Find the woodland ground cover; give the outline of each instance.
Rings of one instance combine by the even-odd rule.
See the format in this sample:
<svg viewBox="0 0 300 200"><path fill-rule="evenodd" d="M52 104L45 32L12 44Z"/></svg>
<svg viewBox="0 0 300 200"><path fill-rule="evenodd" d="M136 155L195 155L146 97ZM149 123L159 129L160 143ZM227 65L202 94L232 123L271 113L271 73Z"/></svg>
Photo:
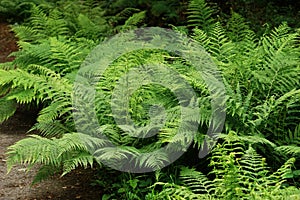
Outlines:
<svg viewBox="0 0 300 200"><path fill-rule="evenodd" d="M33 182L38 182L56 173L64 175L79 167L92 167L96 169L99 178L92 183L102 187L103 199L299 199L300 114L300 90L299 85L300 66L299 31L293 17L288 16L286 22L278 22L281 15L277 15L278 21L270 21L270 26L259 28L250 23L241 15L250 12L220 12L228 5L216 4L202 0L186 1L103 1L13 1L9 4L0 0L0 10L13 16L21 10L21 14L11 20L17 20L21 17L26 19L11 26L18 39L19 52L11 53L15 60L0 65L0 121L4 121L14 115L19 105L38 111L36 122L30 130L38 131L8 148L8 169L17 164L27 164L29 168L35 165L41 166ZM109 37L121 32L147 26L167 27L194 40L205 49L221 72L226 91L226 121L217 144L205 158L199 159L197 154L202 148L206 133L210 126L211 111L209 90L201 76L187 60L166 51L140 50L122 55L104 72L103 77L96 85L95 108L94 113L104 134L116 145L121 146L120 151L112 152L110 148L102 148L100 157L90 153L88 146L102 140L78 132L74 123L73 84L79 69L92 49ZM121 172L112 169L102 164L110 161L120 163L123 156L152 151L167 144L173 144L185 138L173 137L182 121L178 99L168 89L152 84L140 88L131 95L128 112L137 124L157 128L149 122L150 106L154 104L165 107L166 122L155 138L147 140L132 138L129 132L118 127L109 104L117 82L129 69L148 64L162 64L177 72L193 89L196 93L201 115L201 119L190 119L200 124L191 146L183 156L169 166L151 173L138 174ZM162 154L158 154L154 157L143 157L133 160L135 164L141 167L159 168L168 159ZM242 4L231 3L232 8L240 8ZM86 118L81 116L80 120L85 122ZM252 1L244 1L251 5Z"/></svg>

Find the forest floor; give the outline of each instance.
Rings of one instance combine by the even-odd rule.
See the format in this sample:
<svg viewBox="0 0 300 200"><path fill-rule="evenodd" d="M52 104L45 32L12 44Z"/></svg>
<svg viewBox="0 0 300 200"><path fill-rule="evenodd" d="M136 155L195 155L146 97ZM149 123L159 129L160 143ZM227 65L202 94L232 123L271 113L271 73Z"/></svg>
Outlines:
<svg viewBox="0 0 300 200"><path fill-rule="evenodd" d="M26 137L26 133L30 128L34 122L33 120L32 113L19 109L13 117L0 125L0 200L46 200L50 199L61 200L72 200L76 199L91 200L101 199L101 188L93 186L91 186L91 182L95 176L93 170L89 169L86 170L82 169L75 170L62 178L59 174L47 180L32 186L31 183L38 168L36 167L27 173L25 166L15 166L10 173L7 173L6 158L7 147ZM0 21L0 63L10 61L14 58L7 57L11 52L19 50L16 44L16 39L14 35L10 30L8 24Z"/></svg>

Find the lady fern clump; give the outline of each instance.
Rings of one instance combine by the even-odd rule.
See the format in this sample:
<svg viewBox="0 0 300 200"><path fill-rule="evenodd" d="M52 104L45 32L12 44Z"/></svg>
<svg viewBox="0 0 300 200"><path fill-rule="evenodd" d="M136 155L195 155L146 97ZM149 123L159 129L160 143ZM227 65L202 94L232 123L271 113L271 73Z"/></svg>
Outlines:
<svg viewBox="0 0 300 200"><path fill-rule="evenodd" d="M21 104L38 104L41 108L36 123L31 130L38 130L41 136L36 136L23 140L12 146L8 152L9 158L9 169L16 163L20 163L32 165L39 163L45 165L47 169L62 169L66 173L80 165L86 167L91 164L93 160L89 152L82 147L82 141L78 140L79 135L84 135L76 132L72 112L75 109L72 104L73 94L73 82L76 74L85 57L95 45L97 41L88 39L82 36L80 31L71 36L70 25L62 19L65 15L58 9L48 10L38 6L32 6L32 15L26 25L12 27L19 39L20 51L13 55L17 57L13 62L4 64L0 74L1 78L0 85L10 87L10 92L5 95L4 99ZM97 85L96 108L97 117L100 121L100 126L104 133L116 144L121 145L120 152L112 152L110 148L98 150L94 155L103 162L110 161L119 164L122 155L134 155L154 150L168 143L182 142L182 138L172 138L178 128L180 112L176 98L167 90L156 85L151 85L141 89L134 94L130 102L131 113L137 123L142 125L149 124L149 118L144 115L150 115L150 108L153 103L167 108L167 121L166 125L158 136L158 141L152 143L153 139L147 140L133 138L125 131L120 131L111 115L109 104L113 89L120 76L134 66L150 63L166 64L172 66L167 60L169 54L165 52L153 52L141 51L122 56L114 62L112 68L105 73L101 82ZM132 161L141 167L152 168L158 168L169 159L163 152L153 157L144 156ZM134 14L125 22L124 30L138 25L138 21ZM108 141L102 140L97 143L88 143L92 147L103 144ZM176 70L187 69L179 61ZM8 118L15 109L10 112L5 112L3 119ZM148 132L157 128L154 123L149 130L139 130ZM46 169L41 168L41 173L36 174L45 176ZM69 148L64 151L60 142ZM194 81L200 79L200 75L194 76ZM70 140L70 144L75 143L71 147L65 140ZM59 30L51 31L55 27ZM86 119L82 116L81 121ZM86 161L88 156L90 162Z"/></svg>
<svg viewBox="0 0 300 200"><path fill-rule="evenodd" d="M291 156L299 157L298 141L299 111L299 63L299 33L291 30L287 25L283 24L271 32L259 37L252 31L241 17L233 13L232 17L228 22L226 29L218 22L203 28L195 25L190 27L195 27L192 31L192 37L200 43L212 56L215 61L222 70L227 91L227 115L225 125L225 132L235 131L238 135L231 145L230 136L224 138L226 142L217 146L210 157L211 172L207 176L195 170L183 169L183 186L172 183L165 183L164 188L155 198L160 199L244 199L295 199L300 191L293 187L286 187L288 177L292 177L293 165L295 158L287 159ZM190 13L192 19L196 19L195 11ZM196 9L194 5L195 1L191 1L191 6ZM257 151L261 152L266 159L260 156ZM279 162L285 162L283 166L278 166ZM268 162L271 163L270 168L266 167ZM270 155L270 150L275 153ZM200 14L201 9L197 9ZM247 149L247 145L252 145Z"/></svg>
<svg viewBox="0 0 300 200"><path fill-rule="evenodd" d="M146 154L141 157L134 157L146 152L151 152L168 144L182 142L183 134L176 135L181 119L179 101L170 90L157 84L144 85L128 96L128 113L116 106L117 112L125 113L140 127L135 134L146 135L156 130L157 136L149 138L132 138L132 127L128 126L118 127L110 105L119 103L111 101L117 84L124 84L122 77L131 70L138 70L136 66L142 66L145 71L148 65L163 65L177 72L181 78L191 85L197 96L201 113L201 119L194 119L191 115L191 121L199 123L198 132L193 140L193 147L198 151L204 148L203 143L209 124L211 110L209 92L199 72L186 60L170 52L155 50L143 50L126 53L115 60L103 74L101 80L96 83L95 107L91 113L87 111L77 119L90 133L77 132L74 122L74 117L81 107L74 107L72 100L77 89L73 84L78 71L87 56L96 45L109 35L146 25L148 11L139 9L133 5L120 11L125 2L116 1L111 7L104 2L94 1L76 1L79 5L73 4L69 1L57 1L58 7L32 5L30 10L31 16L24 24L11 26L19 39L18 44L21 50L11 55L16 57L14 62L0 64L0 123L14 114L19 104L33 104L40 108L36 123L31 130L39 130L39 135L32 135L8 148L8 166L10 170L14 165L19 163L28 165L43 164L34 181L40 180L58 171L65 174L79 166L87 167L109 162L119 166L125 156L132 158L131 163L142 168L154 169L160 168L169 159L164 153L158 153L153 156ZM295 199L299 192L297 188L299 154L300 95L299 34L285 23L261 36L256 35L241 16L233 12L226 23L213 18L217 11L203 0L193 0L188 3L186 29L192 39L199 43L210 55L221 71L226 91L226 122L218 143L205 161L194 158L191 149L184 149L185 162L179 160L165 172L163 182L156 176L154 185L140 192L135 184L144 178L127 177L132 189L127 197L137 199ZM107 139L92 136L100 130L118 149L113 152L110 147L101 148L107 144ZM164 127L151 122L151 117L159 118L164 115ZM164 3L158 3L151 12L164 13ZM179 182L170 172L177 170L177 165L182 165ZM89 96L80 92L79 102L90 102ZM97 130L91 124L90 116L95 116L99 126ZM102 8L106 6L118 14L112 17ZM121 192L110 196L125 198L125 194ZM87 78L91 75L87 70L81 78ZM89 149L99 149L92 155ZM158 112L160 107L164 107L164 113ZM202 172L201 163L207 170ZM160 77L173 80L171 76ZM145 197L139 197L142 193Z"/></svg>

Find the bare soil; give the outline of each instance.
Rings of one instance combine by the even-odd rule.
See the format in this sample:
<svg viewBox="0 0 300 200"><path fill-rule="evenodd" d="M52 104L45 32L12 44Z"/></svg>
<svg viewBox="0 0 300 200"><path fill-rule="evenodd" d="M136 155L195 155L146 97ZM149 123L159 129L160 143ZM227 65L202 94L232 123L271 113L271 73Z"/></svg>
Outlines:
<svg viewBox="0 0 300 200"><path fill-rule="evenodd" d="M34 122L34 117L32 113L19 109L13 117L0 125L0 200L43 200L52 199L63 200L84 199L88 200L101 199L101 188L97 187L91 185L96 173L93 169L81 169L75 170L71 173L63 177L58 174L50 179L32 186L31 183L38 168L36 167L28 172L24 166L17 166L12 169L10 173L7 173L6 158L7 160L6 153L9 146L26 137L26 133L30 128ZM8 56L11 52L19 50L18 49L15 36L11 31L9 25L0 19L0 63L11 61L13 57L8 58Z"/></svg>

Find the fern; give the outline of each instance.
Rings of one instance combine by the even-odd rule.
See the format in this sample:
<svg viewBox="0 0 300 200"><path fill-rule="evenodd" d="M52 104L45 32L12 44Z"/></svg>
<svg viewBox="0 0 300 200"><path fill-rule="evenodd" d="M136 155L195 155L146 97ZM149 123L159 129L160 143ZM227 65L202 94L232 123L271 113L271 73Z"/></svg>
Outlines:
<svg viewBox="0 0 300 200"><path fill-rule="evenodd" d="M226 140L213 151L210 163L212 168L208 176L214 178L212 180L198 170L182 167L180 176L183 182L183 186L167 183L159 183L164 186L163 190L155 196L158 200L169 195L171 199L256 199L270 199L291 198L295 194L299 194L300 191L294 188L284 188L284 183L287 179L285 177L290 171L295 159L291 158L274 173L273 174L267 166L266 160L259 155L255 151L251 146L246 150L244 152L242 143L239 141L239 137L234 134L230 134L224 138Z"/></svg>
<svg viewBox="0 0 300 200"><path fill-rule="evenodd" d="M147 51L140 51L120 57L102 76L103 77L96 86L97 93L96 98L96 114L100 120L100 127L108 128L109 124L109 130L104 128L104 134L112 140L114 144L122 146L118 150L114 151L110 148L105 148L95 152L100 162L109 162L110 159L113 165L120 166L124 159L128 158L135 167L145 169L157 169L170 161L167 153L185 151L182 147L193 140L185 137L186 132L190 131L188 127L180 133L178 128L181 121L179 118L179 104L175 96L171 92L156 84L142 87L133 93L130 98L129 103L129 113L120 116L128 120L126 116L130 115L134 119L136 124L147 127L138 129L126 124L117 124L121 128L117 128L115 120L113 118L110 106L115 107L115 113L127 113L128 111L122 109L118 107L119 100L128 98L126 91L123 98L112 101L111 105L108 102L111 98L114 92L118 94L125 91L115 91L113 89L116 83L120 85L124 84L129 85L128 92L132 89L130 86L135 81L140 79L132 78L128 80L117 80L131 68L131 70L137 70L142 77L143 71L140 72L132 66L141 65L148 62L165 62L164 57L161 53L155 52L151 57ZM164 127L159 127L146 116L151 114L150 105L159 105L165 108L166 120ZM83 131L92 132L93 126L91 122L97 123L90 117L95 115L93 112L87 112L88 109L79 107L75 109L85 117L80 117L80 123ZM151 139L133 138L132 134L147 134L153 130L159 133L157 137L158 141ZM90 101L83 90L78 99L78 105L84 105ZM164 151L156 151L157 148L161 148L165 144L175 144L172 149L165 148ZM181 70L185 65L178 65L176 70ZM82 73L84 81L85 76L89 77L91 75ZM191 123L199 119L192 119L193 115L190 119ZM154 156L146 152L157 152ZM145 66L142 70L150 70ZM174 78L168 76L171 81ZM117 117L116 120L123 120ZM187 112L185 116L190 116ZM159 119L159 115L154 116ZM127 148L129 144L132 148Z"/></svg>
<svg viewBox="0 0 300 200"><path fill-rule="evenodd" d="M139 26L143 25L143 22L146 16L146 11L140 11L142 12L135 13L126 20L124 25L122 26L121 27L123 31L126 30L127 30L139 27Z"/></svg>
<svg viewBox="0 0 300 200"><path fill-rule="evenodd" d="M97 141L85 135L74 133L69 133L58 139L56 138L49 139L36 135L32 135L28 138L24 139L9 147L7 154L9 155L9 159L7 161L8 171L10 171L15 164L18 163L30 165L37 164L42 164L44 165L37 174L35 181L42 180L43 177L46 178L54 172L63 169L63 175L69 172L79 166L87 167L89 166L93 166L94 157L87 151L87 146L81 142L83 141L87 142L92 145L102 141L99 140ZM44 170L48 168L55 169L47 172Z"/></svg>
<svg viewBox="0 0 300 200"><path fill-rule="evenodd" d="M212 26L214 23L212 16L215 12L215 10L214 8L210 8L205 1L206 0L192 0L191 2L190 0L188 11L188 27L196 28L196 27L205 31L209 31Z"/></svg>
<svg viewBox="0 0 300 200"><path fill-rule="evenodd" d="M295 78L299 76L299 71L296 66L297 66L297 56L299 52L295 46L294 46L296 38L298 37L298 34L287 34L289 29L288 25L283 24L273 31L270 36L266 36L262 38L262 45L260 50L262 58L261 68L256 70L253 72L254 78L258 80L257 83L261 83L258 87L265 91L268 97L272 94L283 94L294 88L294 86L299 84L297 78ZM267 76L272 78L267 78Z"/></svg>
<svg viewBox="0 0 300 200"><path fill-rule="evenodd" d="M275 149L279 152L283 153L287 155L298 156L300 155L300 150L299 146L300 142L300 124L299 124L296 126L294 131L289 130L288 134L281 140L277 140L280 141L279 146Z"/></svg>
<svg viewBox="0 0 300 200"><path fill-rule="evenodd" d="M207 175L205 175L199 171L197 171L194 169L190 169L185 167L181 169L180 176L183 181L184 185L193 191L193 193L200 194L206 194L211 197L214 192L215 188L214 187L214 183L205 176Z"/></svg>
<svg viewBox="0 0 300 200"><path fill-rule="evenodd" d="M248 24L242 16L232 11L231 14L231 15L226 24L227 28L227 30L226 32L231 40L235 42L239 42L245 40L251 32Z"/></svg>
<svg viewBox="0 0 300 200"><path fill-rule="evenodd" d="M12 54L17 57L13 62L0 65L0 123L15 113L17 104L37 104L41 108L36 123L31 130L38 130L40 135L35 135L20 141L9 148L8 166L10 170L15 163L27 164L29 168L37 163L43 165L34 181L39 181L56 172L60 172L64 175L79 166L87 167L99 163L114 165L117 170L120 165L125 170L132 166L149 170L158 169L171 161L166 152L185 152L184 144L193 143L198 150L205 147L203 143L210 122L212 98L200 73L184 59L171 53L157 50L144 50L126 53L115 60L101 76L100 81L95 84L96 92L95 99L91 99L82 88L73 88L73 82L81 65L98 59L90 58L83 64L84 59L97 44L111 34L146 25L148 14L164 15L167 3L161 2L150 3L152 8L147 10L138 9L134 2L119 1L113 2L116 15L112 19L102 6L110 7L107 2L79 0L75 3L68 1L58 1L58 7L48 6L32 6L30 19L23 25L14 25L13 29L18 37L20 51ZM190 1L188 8L188 27L193 38L208 51L221 70L226 89L227 115L226 128L220 135L220 140L208 158L209 164L205 173L193 168L183 167L180 175L182 183L176 181L167 183L159 182L153 186L158 190L150 194L158 199L290 199L300 193L295 187L287 187L290 183L289 177L295 159L288 156L299 157L299 43L299 33L294 32L285 24L258 38L239 14L232 13L229 21L226 25L212 18L216 10L202 0ZM115 89L119 85L132 83L145 75L135 66L141 66L143 70L148 70L148 65L163 64L180 74L180 78L190 84L196 93L201 113L200 119L187 113L187 130L180 129L181 117L180 100L173 95L172 91L157 84L144 85L132 93ZM141 128L125 124L117 125L110 105L115 107L114 112L123 113L126 120L130 119ZM117 106L120 102L111 100L117 94L122 93L128 100L128 111ZM190 125L201 123L195 138L187 138L185 134L190 132ZM83 65L81 77L84 82L99 74L92 74ZM131 70L135 70L138 75L127 82L122 77ZM73 90L79 92L78 107L74 107ZM171 75L158 77L176 82L177 77ZM158 134L153 138L136 138L132 135L149 136L154 132ZM81 129L78 133L72 117L76 117ZM169 144L175 145L163 151L155 151ZM156 122L164 118L164 126ZM99 132L103 134L108 138L99 138ZM124 4L131 6L123 10ZM138 198L135 194L130 193L131 197ZM160 107L164 107L164 111L160 112ZM146 152L155 152L154 156ZM112 148L113 144L119 148Z"/></svg>
<svg viewBox="0 0 300 200"><path fill-rule="evenodd" d="M72 132L72 130L73 129L69 128L73 126L71 125L66 124L60 120L50 120L46 119L48 120L42 121L41 120L30 129L29 132L36 130L38 130L40 135L49 138L55 137L59 138L63 136L64 134Z"/></svg>
<svg viewBox="0 0 300 200"><path fill-rule="evenodd" d="M61 16L63 14L56 9L52 10L48 16L42 8L42 6L40 6L32 5L31 9L30 11L31 15L29 19L29 24L26 26L23 25L19 26L13 27L13 29L16 33L16 36L21 39L20 40L33 43L41 39L45 39L47 37L52 36L65 35L68 33L68 29L67 25Z"/></svg>
<svg viewBox="0 0 300 200"><path fill-rule="evenodd" d="M13 100L8 100L2 97L1 99L0 97L0 124L6 120L10 117L13 116L17 108L16 102Z"/></svg>

